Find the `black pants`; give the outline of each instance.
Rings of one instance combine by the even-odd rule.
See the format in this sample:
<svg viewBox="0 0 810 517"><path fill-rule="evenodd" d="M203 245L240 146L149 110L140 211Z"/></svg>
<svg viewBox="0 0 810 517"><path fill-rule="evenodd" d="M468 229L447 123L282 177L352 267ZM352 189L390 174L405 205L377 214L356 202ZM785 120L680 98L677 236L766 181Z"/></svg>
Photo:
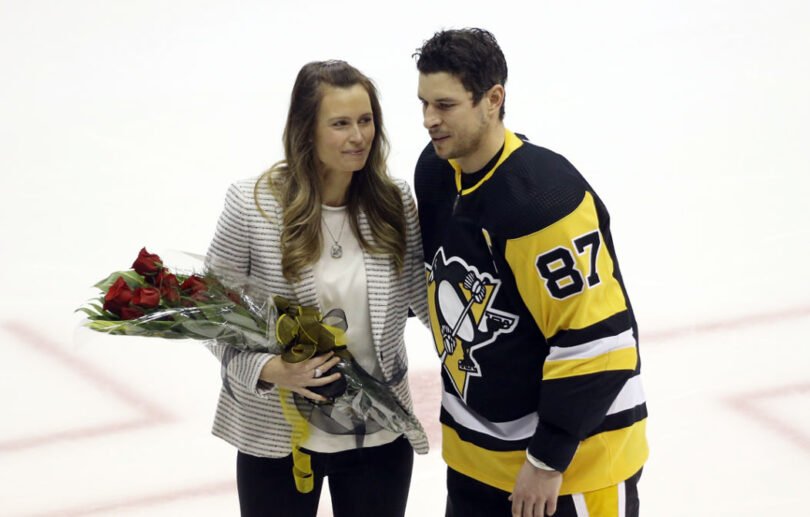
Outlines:
<svg viewBox="0 0 810 517"><path fill-rule="evenodd" d="M239 452L237 456L237 484L242 517L316 517L324 477L328 478L334 517L354 517L361 516L404 517L413 466L413 450L407 439L401 437L389 444L334 453L311 453L311 461L314 477L314 489L308 494L298 493L293 480L291 455L281 458L260 458Z"/></svg>
<svg viewBox="0 0 810 517"><path fill-rule="evenodd" d="M445 517L511 517L511 503L508 499L509 493L480 482L449 468L447 474L447 486L448 492ZM565 495L558 497L557 509L553 517L580 517L585 514L594 517L613 517L619 515L639 517L639 501L637 485L641 475L640 471L620 485L592 493L586 498L581 494ZM609 501L617 501L615 494L606 493L612 489L623 491L624 508L620 514L619 508L604 508L602 504ZM589 503L595 505L582 513L577 512L577 506L588 506Z"/></svg>

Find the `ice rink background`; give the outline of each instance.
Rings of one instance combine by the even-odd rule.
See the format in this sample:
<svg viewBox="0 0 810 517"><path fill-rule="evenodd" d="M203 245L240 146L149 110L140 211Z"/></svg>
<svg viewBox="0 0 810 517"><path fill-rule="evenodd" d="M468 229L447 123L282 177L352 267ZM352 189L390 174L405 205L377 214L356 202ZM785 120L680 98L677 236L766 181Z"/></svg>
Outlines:
<svg viewBox="0 0 810 517"><path fill-rule="evenodd" d="M652 453L640 485L644 516L804 515L810 471L810 267L807 203L810 198L810 4L804 1L558 2L357 2L0 0L0 516L120 515L124 516L237 515L233 449L209 434L219 383L219 364L197 343L91 336L76 330L80 318L71 312L94 293L90 286L111 271L128 267L142 245L170 257L174 250L205 252L230 182L259 173L280 157L280 138L292 80L303 62L341 57L370 75L379 86L392 149L391 174L410 180L416 157L427 141L421 122L412 51L440 27L484 26L496 34L510 63L506 125L571 159L608 205L624 277L639 320ZM443 516L444 474L437 431L438 369L426 331L415 322L408 327L411 373L419 413L431 433L432 453L416 460L408 516Z"/></svg>

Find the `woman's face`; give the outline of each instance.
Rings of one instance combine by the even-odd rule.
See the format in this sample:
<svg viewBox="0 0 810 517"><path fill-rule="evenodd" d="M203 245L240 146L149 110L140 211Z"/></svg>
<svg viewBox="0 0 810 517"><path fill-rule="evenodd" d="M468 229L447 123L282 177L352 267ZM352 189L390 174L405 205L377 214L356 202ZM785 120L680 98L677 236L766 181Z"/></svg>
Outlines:
<svg viewBox="0 0 810 517"><path fill-rule="evenodd" d="M368 94L361 84L358 84L345 88L322 85L323 93L316 124L315 141L316 155L322 167L321 174L342 173L350 173L362 169L368 157L375 131L372 108Z"/></svg>

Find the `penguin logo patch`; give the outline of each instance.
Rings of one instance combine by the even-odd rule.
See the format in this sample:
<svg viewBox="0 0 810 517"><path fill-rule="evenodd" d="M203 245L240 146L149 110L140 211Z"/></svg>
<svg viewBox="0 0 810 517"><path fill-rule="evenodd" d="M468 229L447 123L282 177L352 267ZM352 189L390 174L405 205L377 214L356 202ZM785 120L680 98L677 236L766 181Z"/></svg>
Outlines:
<svg viewBox="0 0 810 517"><path fill-rule="evenodd" d="M493 308L501 282L487 273L480 273L475 266L471 266L457 256L446 259L443 248L439 248L427 269L428 295L432 331L438 354L459 396L465 401L470 377L481 377L484 373L474 355L475 351L493 343L500 334L512 332L518 323L518 316Z"/></svg>

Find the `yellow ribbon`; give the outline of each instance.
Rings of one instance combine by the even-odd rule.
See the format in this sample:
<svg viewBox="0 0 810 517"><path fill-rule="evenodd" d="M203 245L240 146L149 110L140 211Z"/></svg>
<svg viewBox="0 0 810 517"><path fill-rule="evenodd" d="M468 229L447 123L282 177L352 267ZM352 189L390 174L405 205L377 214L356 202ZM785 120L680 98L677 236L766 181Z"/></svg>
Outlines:
<svg viewBox="0 0 810 517"><path fill-rule="evenodd" d="M301 415L295 407L294 402L290 403L291 398L291 393L288 389L279 388L278 390L283 413L285 418L292 427L291 442L292 446L293 468L294 479L297 490L302 493L308 493L312 491L314 487L314 477L311 465L311 456L300 449L300 444L308 438L309 434L309 427L306 421Z"/></svg>
<svg viewBox="0 0 810 517"><path fill-rule="evenodd" d="M345 332L347 325L345 315L341 309L332 310L323 317L316 308L310 307L294 306L287 300L281 297L275 297L275 302L279 312L279 316L276 322L276 339L284 348L282 358L288 362L299 362L330 351L341 352L345 349L347 342Z"/></svg>
<svg viewBox="0 0 810 517"><path fill-rule="evenodd" d="M282 360L293 363L303 361L316 355L333 351L341 357L348 355L347 342L345 332L347 325L345 315L342 310L337 309L329 312L324 318L316 308L295 306L282 297L275 297L274 300L279 313L276 323L276 339L283 347ZM291 443L293 462L293 473L297 490L303 494L313 491L314 481L310 455L302 451L300 445L309 437L309 425L294 405L289 402L292 398L289 390L279 388L279 394L283 413L286 420L292 427Z"/></svg>

